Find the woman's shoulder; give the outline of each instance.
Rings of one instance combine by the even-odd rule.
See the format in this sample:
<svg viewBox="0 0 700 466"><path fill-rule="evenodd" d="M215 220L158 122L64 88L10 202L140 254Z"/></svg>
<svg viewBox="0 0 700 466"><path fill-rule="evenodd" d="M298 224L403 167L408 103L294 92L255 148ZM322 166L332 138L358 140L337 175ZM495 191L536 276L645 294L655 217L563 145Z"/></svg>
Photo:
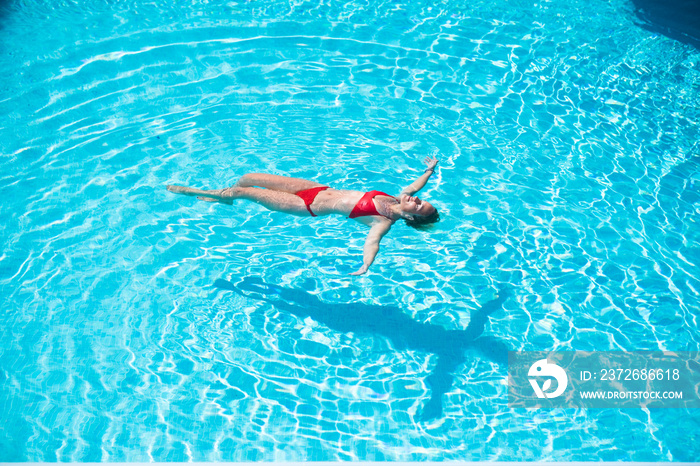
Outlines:
<svg viewBox="0 0 700 466"><path fill-rule="evenodd" d="M377 197L382 198L396 202L400 202L400 198L403 194L395 195L397 196L385 192L379 191L375 191L375 195L372 197Z"/></svg>

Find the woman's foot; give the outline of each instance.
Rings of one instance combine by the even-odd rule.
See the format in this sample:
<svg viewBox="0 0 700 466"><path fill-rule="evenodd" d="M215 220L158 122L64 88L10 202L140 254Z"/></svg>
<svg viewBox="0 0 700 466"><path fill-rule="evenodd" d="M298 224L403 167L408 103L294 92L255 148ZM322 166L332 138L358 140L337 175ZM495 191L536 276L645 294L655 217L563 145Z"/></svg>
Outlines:
<svg viewBox="0 0 700 466"><path fill-rule="evenodd" d="M216 202L231 205L233 204L233 200L229 199L217 199L209 197L199 196L198 195L196 199L208 202Z"/></svg>
<svg viewBox="0 0 700 466"><path fill-rule="evenodd" d="M171 185L167 185L166 188L169 191L174 193L188 195L192 196L193 195L197 195L197 191L200 191L195 189L183 186Z"/></svg>
<svg viewBox="0 0 700 466"><path fill-rule="evenodd" d="M218 202L231 205L233 200L237 197L236 194L239 189L234 187L217 190L202 190L188 187L173 185L167 185L166 187L168 191L179 194L182 194L190 196L197 196L198 199L209 202Z"/></svg>

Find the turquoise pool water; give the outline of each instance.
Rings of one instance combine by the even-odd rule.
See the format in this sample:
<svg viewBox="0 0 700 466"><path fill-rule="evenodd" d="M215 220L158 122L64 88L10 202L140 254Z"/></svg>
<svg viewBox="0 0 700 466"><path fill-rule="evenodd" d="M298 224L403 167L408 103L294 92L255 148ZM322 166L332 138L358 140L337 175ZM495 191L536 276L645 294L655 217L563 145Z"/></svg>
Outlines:
<svg viewBox="0 0 700 466"><path fill-rule="evenodd" d="M189 2L29 1L4 2L0 19L0 318L0 461L421 460L578 460L694 461L700 459L700 412L676 410L509 410L502 350L700 350L699 314L700 51L637 26L632 5L625 1L314 2L290 0L263 2ZM340 218L300 218L269 212L253 204L211 205L165 192L166 183L223 188L245 172L260 171L310 178L339 187L397 192L421 173L425 155L438 156L441 167L422 195L440 208L443 220L432 233L419 233L398 224L384 240L382 252L368 276L348 277L359 267L365 228ZM508 297L495 300L501 287Z"/></svg>

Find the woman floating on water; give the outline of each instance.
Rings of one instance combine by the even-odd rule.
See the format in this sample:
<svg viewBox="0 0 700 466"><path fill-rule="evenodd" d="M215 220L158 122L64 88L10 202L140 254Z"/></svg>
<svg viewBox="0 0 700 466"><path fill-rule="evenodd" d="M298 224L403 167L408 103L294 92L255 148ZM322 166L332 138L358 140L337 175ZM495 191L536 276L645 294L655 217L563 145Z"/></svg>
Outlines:
<svg viewBox="0 0 700 466"><path fill-rule="evenodd" d="M251 200L271 210L302 216L323 216L333 214L341 214L371 227L364 245L363 266L351 275L360 275L365 273L373 262L379 250L379 243L397 220L404 219L408 225L418 228L439 221L439 213L433 205L412 196L424 187L432 174L438 162L435 158L426 157L424 162L428 167L421 176L407 187L396 197L376 190L364 192L349 190L338 190L309 180L267 174L253 173L243 175L233 187L216 190L203 190L180 186L168 185L167 189L172 192L193 196L205 201L232 204L235 199Z"/></svg>

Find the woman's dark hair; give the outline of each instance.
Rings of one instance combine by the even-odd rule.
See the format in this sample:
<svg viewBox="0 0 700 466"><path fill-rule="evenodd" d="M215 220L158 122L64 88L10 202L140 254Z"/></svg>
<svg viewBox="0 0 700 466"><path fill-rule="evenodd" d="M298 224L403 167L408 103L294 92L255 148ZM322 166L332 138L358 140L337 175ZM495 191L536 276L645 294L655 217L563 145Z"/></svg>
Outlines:
<svg viewBox="0 0 700 466"><path fill-rule="evenodd" d="M432 214L424 216L418 215L414 215L412 220L404 219L407 225L419 230L424 231L430 230L434 223L437 223L440 219L439 213L436 208Z"/></svg>

